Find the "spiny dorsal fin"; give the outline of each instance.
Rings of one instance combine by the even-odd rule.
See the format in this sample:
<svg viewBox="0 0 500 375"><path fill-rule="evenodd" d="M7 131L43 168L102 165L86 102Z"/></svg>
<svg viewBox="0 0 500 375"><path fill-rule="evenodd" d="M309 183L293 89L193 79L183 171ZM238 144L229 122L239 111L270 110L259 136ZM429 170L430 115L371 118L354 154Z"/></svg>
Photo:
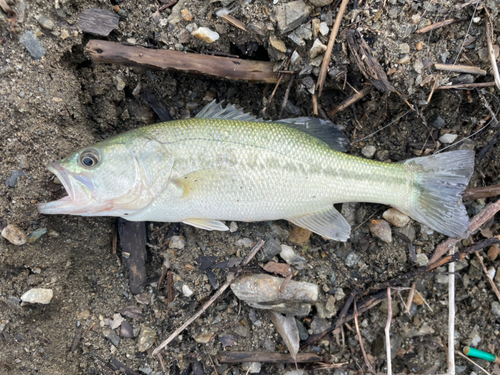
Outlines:
<svg viewBox="0 0 500 375"><path fill-rule="evenodd" d="M208 118L229 119L236 120L245 121L264 122L248 113L244 113L242 109L238 109L233 105L222 108L222 102L217 104L214 99L213 101L204 107L196 116L196 118Z"/></svg>
<svg viewBox="0 0 500 375"><path fill-rule="evenodd" d="M302 117L298 118L286 119L271 122L279 123L304 132L314 137L319 139L328 145L333 150L344 152L349 143L345 135L339 130L335 126L332 122L310 117ZM214 100L204 107L196 116L196 118L209 118L228 119L244 121L259 122L267 122L254 116L248 113L244 113L242 109L236 109L234 105L229 106L222 108L222 102L217 104Z"/></svg>
<svg viewBox="0 0 500 375"><path fill-rule="evenodd" d="M332 122L323 120L318 118L306 117L302 117L298 118L294 118L275 121L275 122L284 124L295 129L302 131L314 137L319 139L328 145L333 150L344 152L349 144L349 141L342 131L338 130Z"/></svg>

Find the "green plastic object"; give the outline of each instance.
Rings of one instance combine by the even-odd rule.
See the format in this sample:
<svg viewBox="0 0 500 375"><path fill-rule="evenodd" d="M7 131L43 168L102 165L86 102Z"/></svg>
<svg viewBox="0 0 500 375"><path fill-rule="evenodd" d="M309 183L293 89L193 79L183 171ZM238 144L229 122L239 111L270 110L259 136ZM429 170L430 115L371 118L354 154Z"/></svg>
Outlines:
<svg viewBox="0 0 500 375"><path fill-rule="evenodd" d="M468 346L465 346L463 350L464 354L465 354L471 357L474 357L492 362L495 362L497 358L496 355L479 350Z"/></svg>

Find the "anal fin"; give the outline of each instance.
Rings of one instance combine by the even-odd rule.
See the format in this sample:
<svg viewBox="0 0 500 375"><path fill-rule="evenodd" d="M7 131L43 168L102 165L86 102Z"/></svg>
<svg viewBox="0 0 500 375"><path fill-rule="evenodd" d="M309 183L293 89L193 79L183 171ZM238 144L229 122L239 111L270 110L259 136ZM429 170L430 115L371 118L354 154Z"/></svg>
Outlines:
<svg viewBox="0 0 500 375"><path fill-rule="evenodd" d="M286 219L296 225L309 230L322 236L331 239L339 241L346 242L350 235L351 227L342 215L332 206L321 211L308 214L299 217L289 218Z"/></svg>
<svg viewBox="0 0 500 375"><path fill-rule="evenodd" d="M226 231L230 229L225 225L225 224L218 220L212 219L194 218L190 218L192 219L186 219L182 221L183 223L188 224L201 229L209 230Z"/></svg>

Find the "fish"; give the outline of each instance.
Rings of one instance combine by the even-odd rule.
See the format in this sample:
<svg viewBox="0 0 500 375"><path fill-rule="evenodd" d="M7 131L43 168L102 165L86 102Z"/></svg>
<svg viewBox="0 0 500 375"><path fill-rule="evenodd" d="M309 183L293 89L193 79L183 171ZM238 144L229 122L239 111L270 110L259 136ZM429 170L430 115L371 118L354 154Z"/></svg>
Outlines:
<svg viewBox="0 0 500 375"><path fill-rule="evenodd" d="M344 242L350 237L351 226L333 205L348 202L363 202L389 205L436 231L455 238L466 238L469 234L469 217L462 201L462 193L468 184L474 169L474 150L458 150L391 163L362 158L345 153L349 141L342 131L329 121L308 117L270 121L258 119L231 104L225 108L213 101L192 118L155 124L128 131L72 153L60 161L46 166L62 183L68 195L58 200L38 205L41 214L63 214L87 216L116 216L130 221L181 222L201 229L223 231L229 230L224 221L238 221L249 222L285 220L329 239Z"/></svg>

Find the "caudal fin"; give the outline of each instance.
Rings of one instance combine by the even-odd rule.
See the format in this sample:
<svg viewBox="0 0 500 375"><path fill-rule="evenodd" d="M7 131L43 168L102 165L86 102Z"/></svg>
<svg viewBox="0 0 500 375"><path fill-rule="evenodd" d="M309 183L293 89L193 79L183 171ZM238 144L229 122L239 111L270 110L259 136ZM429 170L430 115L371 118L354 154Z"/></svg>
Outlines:
<svg viewBox="0 0 500 375"><path fill-rule="evenodd" d="M407 160L405 164L417 166L417 170L414 181L414 191L407 207L398 209L406 212L411 217L437 231L451 237L458 238L466 238L469 234L469 218L462 202L462 194L468 184L474 169L474 151L468 150L458 150L430 156Z"/></svg>

